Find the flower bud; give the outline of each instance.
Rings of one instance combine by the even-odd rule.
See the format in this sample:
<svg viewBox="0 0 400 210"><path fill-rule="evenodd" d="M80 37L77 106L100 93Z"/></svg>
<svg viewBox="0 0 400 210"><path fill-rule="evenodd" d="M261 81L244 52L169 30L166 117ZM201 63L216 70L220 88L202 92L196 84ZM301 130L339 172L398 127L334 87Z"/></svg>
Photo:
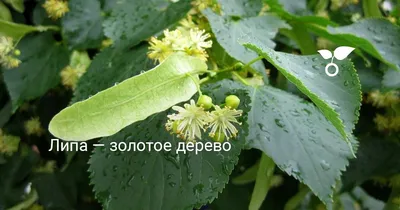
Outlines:
<svg viewBox="0 0 400 210"><path fill-rule="evenodd" d="M237 109L240 103L240 99L236 96L234 95L230 95L226 97L225 100L225 106L229 107L233 109Z"/></svg>
<svg viewBox="0 0 400 210"><path fill-rule="evenodd" d="M15 56L19 56L21 54L20 50L16 49L15 51L14 49L14 54Z"/></svg>
<svg viewBox="0 0 400 210"><path fill-rule="evenodd" d="M212 98L206 95L201 95L198 100L197 103L198 106L202 107L206 110L210 109L213 105L212 100Z"/></svg>

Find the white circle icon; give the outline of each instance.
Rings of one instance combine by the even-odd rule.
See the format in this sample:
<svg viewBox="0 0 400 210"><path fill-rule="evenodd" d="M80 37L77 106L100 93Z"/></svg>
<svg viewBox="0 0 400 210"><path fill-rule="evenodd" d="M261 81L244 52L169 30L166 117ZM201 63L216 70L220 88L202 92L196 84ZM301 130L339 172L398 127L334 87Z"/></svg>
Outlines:
<svg viewBox="0 0 400 210"><path fill-rule="evenodd" d="M329 76L332 77L336 76L339 72L339 70L338 66L334 63L328 63L330 64L326 65L325 69L325 73ZM329 69L332 65L335 69L336 70L332 73L329 72Z"/></svg>

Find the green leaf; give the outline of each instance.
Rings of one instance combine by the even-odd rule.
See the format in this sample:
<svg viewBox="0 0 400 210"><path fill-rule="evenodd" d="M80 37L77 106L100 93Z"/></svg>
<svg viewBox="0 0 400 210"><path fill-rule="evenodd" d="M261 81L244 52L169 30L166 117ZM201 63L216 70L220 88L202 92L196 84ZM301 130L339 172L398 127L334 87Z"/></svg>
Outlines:
<svg viewBox="0 0 400 210"><path fill-rule="evenodd" d="M362 3L364 15L366 17L382 17L382 15L379 8L379 4L377 0L364 0Z"/></svg>
<svg viewBox="0 0 400 210"><path fill-rule="evenodd" d="M400 27L391 23L391 22L385 19L373 18L363 19L351 25L338 27L337 24L324 18L311 16L301 17L293 15L286 11L291 9L286 7L286 3L284 9L282 5L280 5L278 0L267 0L267 2L271 7L271 11L276 12L286 19L294 20L306 23L305 26L311 31L319 36L326 38L338 45L345 45L360 49L365 51L383 62L400 71L400 61L399 57L400 51L400 38Z"/></svg>
<svg viewBox="0 0 400 210"><path fill-rule="evenodd" d="M348 61L334 61L339 67L339 73L334 77L329 77L325 72L325 67L329 62L318 55L306 56L301 56L274 51L264 44L258 41L251 40L250 42L244 45L260 54L279 70L289 81L296 85L299 90L309 97L320 109L326 117L336 128L349 144L349 138L352 138L352 132L358 119L361 103L361 91L360 82L352 63Z"/></svg>
<svg viewBox="0 0 400 210"><path fill-rule="evenodd" d="M21 13L23 13L25 9L24 6L24 0L5 0L5 2L9 4L17 11Z"/></svg>
<svg viewBox="0 0 400 210"><path fill-rule="evenodd" d="M153 35L174 24L186 15L186 13L190 10L191 6L190 0L181 0L178 2L174 3L170 1L150 0L128 0L124 1L121 1L116 4L112 11L111 17L107 18L104 23L104 29L105 35L112 39L117 46L133 46Z"/></svg>
<svg viewBox="0 0 400 210"><path fill-rule="evenodd" d="M400 89L400 72L398 71L392 70L394 69L388 69L390 70L386 71L383 77L383 81L382 82L383 86L388 88L395 89Z"/></svg>
<svg viewBox="0 0 400 210"><path fill-rule="evenodd" d="M7 102L0 110L0 128L3 128L4 126L8 121L11 118L12 114L12 105L11 101Z"/></svg>
<svg viewBox="0 0 400 210"><path fill-rule="evenodd" d="M343 175L342 181L344 190L347 190L362 183L367 180L374 177L383 177L388 178L399 173L400 173L400 153L397 151L400 151L400 144L378 136L367 136L360 138L360 146L357 153L357 158L350 161L350 164L346 171Z"/></svg>
<svg viewBox="0 0 400 210"><path fill-rule="evenodd" d="M196 93L197 89L196 80L199 81L196 72L207 70L207 65L199 59L181 54L176 54L171 56L165 61L155 68L144 73L126 80L119 84L100 92L86 100L76 103L71 106L64 109L53 118L49 126L49 130L53 135L65 140L71 140L82 141L100 137L113 135L125 127L137 121L143 120L152 114L163 111L178 103L189 99Z"/></svg>
<svg viewBox="0 0 400 210"><path fill-rule="evenodd" d="M344 170L348 163L348 158L352 156L345 142L341 140L341 136L319 111L316 107L297 97L280 90L269 87L260 87L252 91L252 110L249 114L248 121L250 129L249 135L246 139L253 148L260 149L273 159L276 164L284 171L310 187L311 190L328 206L332 203L331 198L336 181L340 176L342 170Z"/></svg>
<svg viewBox="0 0 400 210"><path fill-rule="evenodd" d="M392 189L392 191L388 200L384 208L384 210L396 210L400 209L400 204L399 200L400 194L400 188L398 186L394 186Z"/></svg>
<svg viewBox="0 0 400 210"><path fill-rule="evenodd" d="M196 155L192 152L188 154L175 154L176 144L181 141L175 138L166 131L160 128L161 124L166 122L166 114L158 114L143 122L140 122L126 128L116 135L100 141L107 144L113 141L130 143L143 141L160 142L171 142L173 146L172 152L127 152L121 153L117 152L103 151L96 149L89 163L92 174L92 181L97 197L104 205L105 209L135 209L139 207L143 209L163 209L168 210L200 208L204 204L212 201L224 187L228 180L244 140L243 138L232 141L232 149L228 152L201 152ZM210 141L208 138L201 141Z"/></svg>
<svg viewBox="0 0 400 210"><path fill-rule="evenodd" d="M295 0L297 1L289 0L263 0L271 7L271 11L276 12L278 12L278 14L283 14L291 16L294 15L301 15L307 13L307 2L304 0Z"/></svg>
<svg viewBox="0 0 400 210"><path fill-rule="evenodd" d="M102 24L101 5L99 0L87 0L83 1L79 0L69 0L69 6L70 10L62 19L62 31L68 43L71 48L76 49L96 48L100 46L103 38Z"/></svg>
<svg viewBox="0 0 400 210"><path fill-rule="evenodd" d="M92 174L92 181L98 199L102 202L105 209L138 209L153 209L174 210L198 208L216 198L229 180L229 176L238 160L238 156L244 143L245 130L248 128L245 122L239 129L238 138L231 140L232 150L225 152L212 151L208 152L203 151L196 155L192 152L175 154L177 144L181 141L160 127L167 121L167 112L156 114L142 122L138 122L124 129L116 135L102 139L101 142L108 146L112 141L128 143L133 142L171 142L172 148L171 152L164 151L158 152L154 151L144 152L112 152L107 149L96 149L90 161L90 170ZM213 95L214 91L208 88L202 91L212 97L220 104L229 93L216 92L221 95ZM213 141L208 137L203 136L202 143ZM243 106L238 107L246 112L247 108Z"/></svg>
<svg viewBox="0 0 400 210"><path fill-rule="evenodd" d="M39 203L46 209L82 209L83 207L79 205L85 197L92 197L92 189L89 185L89 180L87 171L89 167L87 163L89 159L90 153L88 152L77 152L70 164L66 168L61 170L62 171L57 170L53 173L39 173L32 179L32 187L36 190L39 195ZM85 209L90 209L86 203Z"/></svg>
<svg viewBox="0 0 400 210"><path fill-rule="evenodd" d="M380 89L382 85L382 73L378 71L374 70L378 67L372 66L367 67L364 60L360 57L356 57L351 60L354 64L356 70L357 68L357 72L360 79L362 91L365 93L374 90Z"/></svg>
<svg viewBox="0 0 400 210"><path fill-rule="evenodd" d="M351 44L349 46L362 49L363 50L387 64L393 68L400 71L400 38L400 27L391 23L391 22L385 19L374 19L364 19L357 22L351 25L339 27L328 27L327 30L329 33L337 36Z"/></svg>
<svg viewBox="0 0 400 210"><path fill-rule="evenodd" d="M263 6L262 1L260 0L218 0L218 4L219 3L224 14L225 15L230 16L249 17L253 16L257 16L261 10Z"/></svg>
<svg viewBox="0 0 400 210"><path fill-rule="evenodd" d="M266 198L267 194L270 189L275 167L275 164L273 160L266 155L262 154L259 167L258 170L254 188L249 206L249 210L256 210L260 209L261 205L262 205L265 198Z"/></svg>
<svg viewBox="0 0 400 210"><path fill-rule="evenodd" d="M147 58L148 45L143 45L136 48L125 50L118 50L114 48L108 48L96 55L86 73L79 80L72 99L71 104L85 99L103 90L113 86L117 83L123 81L136 75L143 71L154 67L153 62Z"/></svg>
<svg viewBox="0 0 400 210"><path fill-rule="evenodd" d="M8 209L13 206L23 201L25 195L25 187L28 186L29 180L33 167L39 162L39 158L37 154L32 150L24 145L21 149L21 151L15 154L11 157L7 158L7 162L3 164L0 164L0 209Z"/></svg>
<svg viewBox="0 0 400 210"><path fill-rule="evenodd" d="M298 97L281 90L267 86L262 86L255 88L251 88L243 87L227 81L214 85L220 90L227 89L231 90L238 89L247 89L249 96L251 96L251 110L248 114L247 120L249 127L249 134L246 138L248 146L258 149L262 151L274 160L275 164L282 170L308 186L323 202L329 206L332 201L331 197L333 193L333 189L342 172L348 164L348 160L351 156L351 152L348 146L342 139L340 134L335 128L322 114L318 109L310 103Z"/></svg>
<svg viewBox="0 0 400 210"><path fill-rule="evenodd" d="M255 164L240 175L232 179L232 183L236 185L241 185L251 183L255 181L257 176L257 174L259 167L259 163L257 163Z"/></svg>
<svg viewBox="0 0 400 210"><path fill-rule="evenodd" d="M21 51L21 55L17 58L21 60L21 64L17 68L4 70L4 79L11 98L14 110L25 101L41 96L60 82L60 71L68 64L69 58L68 52L65 47L61 46L55 41L50 33L44 33L36 35L29 36L21 40L17 46L17 48Z"/></svg>
<svg viewBox="0 0 400 210"><path fill-rule="evenodd" d="M207 18L211 26L213 32L218 42L230 56L244 63L247 63L259 56L255 53L247 49L238 42L240 39L250 33L254 35L268 46L272 48L276 45L271 39L273 39L277 33L279 28L290 28L287 24L276 16L270 15L261 16L257 17L243 18L237 21L233 21L229 16L220 16L216 14L209 9L207 9L202 12ZM265 68L261 60L251 66L265 76Z"/></svg>
<svg viewBox="0 0 400 210"><path fill-rule="evenodd" d="M12 21L12 17L11 13L7 7L0 1L0 20L8 21Z"/></svg>
<svg viewBox="0 0 400 210"><path fill-rule="evenodd" d="M32 26L10 22L3 20L0 19L0 36L8 36L13 38L17 40L21 39L24 36L29 33L36 32L43 32L49 30L58 30L58 27L54 26Z"/></svg>

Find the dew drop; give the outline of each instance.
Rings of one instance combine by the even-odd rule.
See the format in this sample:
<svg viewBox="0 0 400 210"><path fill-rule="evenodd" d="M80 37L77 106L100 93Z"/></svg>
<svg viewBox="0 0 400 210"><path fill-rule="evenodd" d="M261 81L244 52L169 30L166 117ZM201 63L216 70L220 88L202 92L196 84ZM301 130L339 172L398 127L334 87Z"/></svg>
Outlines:
<svg viewBox="0 0 400 210"><path fill-rule="evenodd" d="M293 110L289 112L291 113L291 115L296 117L301 115L300 114L297 110Z"/></svg>
<svg viewBox="0 0 400 210"><path fill-rule="evenodd" d="M283 128L284 128L284 126L283 122L279 119L275 119L275 123L278 127Z"/></svg>
<svg viewBox="0 0 400 210"><path fill-rule="evenodd" d="M325 160L322 160L320 163L320 164L324 171L325 170L326 171L330 169L331 167L329 163Z"/></svg>
<svg viewBox="0 0 400 210"><path fill-rule="evenodd" d="M196 195L198 195L203 192L204 185L202 184L197 184L193 189L193 193Z"/></svg>
<svg viewBox="0 0 400 210"><path fill-rule="evenodd" d="M383 42L382 38L375 36L374 35L373 40L377 43L382 43Z"/></svg>
<svg viewBox="0 0 400 210"><path fill-rule="evenodd" d="M187 176L189 183L193 178L193 173L188 173L188 176Z"/></svg>

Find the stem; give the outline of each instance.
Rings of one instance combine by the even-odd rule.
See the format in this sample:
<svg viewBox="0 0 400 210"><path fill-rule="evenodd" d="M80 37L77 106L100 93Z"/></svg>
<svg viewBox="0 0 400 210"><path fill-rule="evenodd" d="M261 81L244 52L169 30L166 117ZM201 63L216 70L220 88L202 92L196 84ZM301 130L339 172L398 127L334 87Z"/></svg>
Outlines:
<svg viewBox="0 0 400 210"><path fill-rule="evenodd" d="M201 91L199 82L196 80L197 79L193 77L193 75L187 73L187 74L193 81L196 85L197 90L200 96L202 95L202 92Z"/></svg>
<svg viewBox="0 0 400 210"><path fill-rule="evenodd" d="M258 171L257 170L257 175L254 188L249 206L249 210L258 210L261 206L263 202L266 197L269 190L270 189L271 181L273 177L275 166L275 164L273 160L265 154L263 153L261 157L261 159Z"/></svg>
<svg viewBox="0 0 400 210"><path fill-rule="evenodd" d="M244 85L249 86L251 85L242 77L236 72L232 72L232 74L236 76L240 82L242 82Z"/></svg>
<svg viewBox="0 0 400 210"><path fill-rule="evenodd" d="M278 73L276 84L276 87L283 90L286 90L287 88L288 83L286 78L279 70Z"/></svg>
<svg viewBox="0 0 400 210"><path fill-rule="evenodd" d="M27 199L20 203L8 209L9 210L22 210L27 209L38 199L38 195L36 191L37 190L32 190L28 197L27 198Z"/></svg>
<svg viewBox="0 0 400 210"><path fill-rule="evenodd" d="M284 210L292 210L296 209L299 205L304 199L305 197L308 193L310 191L308 187L303 185L300 185L299 190L299 192L291 198L290 199L285 205Z"/></svg>
<svg viewBox="0 0 400 210"><path fill-rule="evenodd" d="M362 3L364 15L366 17L382 17L382 16L381 12L379 8L378 1L376 0L363 0Z"/></svg>
<svg viewBox="0 0 400 210"><path fill-rule="evenodd" d="M229 67L224 69L218 70L213 71L216 73L221 73L226 72L235 71L235 70L234 66Z"/></svg>
<svg viewBox="0 0 400 210"><path fill-rule="evenodd" d="M389 198L389 199L386 204L384 210L400 210L400 187L393 186L391 194Z"/></svg>
<svg viewBox="0 0 400 210"><path fill-rule="evenodd" d="M260 56L252 60L243 66L243 69L250 67L251 65L260 60L263 59L263 56Z"/></svg>
<svg viewBox="0 0 400 210"><path fill-rule="evenodd" d="M211 79L210 77L206 77L202 79L199 81L199 83L200 85L207 82Z"/></svg>

